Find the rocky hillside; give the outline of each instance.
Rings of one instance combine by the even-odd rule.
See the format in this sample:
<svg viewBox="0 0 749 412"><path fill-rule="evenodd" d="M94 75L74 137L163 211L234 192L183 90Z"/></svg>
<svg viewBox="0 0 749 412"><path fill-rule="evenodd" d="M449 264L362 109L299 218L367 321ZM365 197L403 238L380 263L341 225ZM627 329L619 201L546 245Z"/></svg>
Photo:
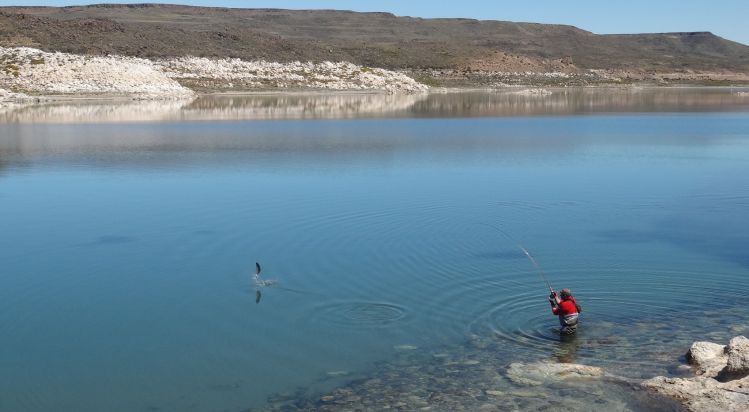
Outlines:
<svg viewBox="0 0 749 412"><path fill-rule="evenodd" d="M141 5L106 5L58 8L46 7L0 7L0 46L28 46L50 51L100 55L109 54L154 58L191 55L201 57L238 58L245 60L335 62L349 61L359 65L393 69L504 72L555 72L578 73L594 70L626 71L636 73L749 73L749 46L727 40L706 32L617 35L598 35L571 26L462 19L427 19L395 16L387 13L363 13L329 10L299 11L272 9L234 9L145 4Z"/></svg>

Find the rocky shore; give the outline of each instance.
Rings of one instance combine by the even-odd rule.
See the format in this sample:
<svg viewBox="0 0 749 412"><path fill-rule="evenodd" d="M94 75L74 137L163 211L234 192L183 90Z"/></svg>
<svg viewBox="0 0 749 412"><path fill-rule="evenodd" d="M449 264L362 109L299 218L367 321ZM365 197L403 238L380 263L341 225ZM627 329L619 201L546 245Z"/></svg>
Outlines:
<svg viewBox="0 0 749 412"><path fill-rule="evenodd" d="M685 378L671 378L661 376L646 380L642 384L645 388L670 397L682 402L691 411L713 411L736 412L749 410L749 339L743 336L737 336L730 340L726 346L710 342L695 342L686 355L689 362L695 369L696 376Z"/></svg>
<svg viewBox="0 0 749 412"><path fill-rule="evenodd" d="M139 98L174 97L189 95L194 93L167 76L151 61L139 58L118 56L98 57L83 56L63 53L50 53L26 47L0 48L0 87L22 93L38 95L99 95L103 94L124 95Z"/></svg>
<svg viewBox="0 0 749 412"><path fill-rule="evenodd" d="M749 340L743 336L734 337L727 345L696 341L687 352L688 365L678 365L676 357L671 360L676 377L658 377L646 379L628 376L624 369L579 364L549 359L507 362L505 358L497 355L497 346L492 340L473 335L466 345L451 351L424 353L418 346L402 345L396 347L397 356L374 373L358 378L354 375L349 383L322 394L280 393L269 397L267 411L347 411L352 410L369 411L392 410L457 411L549 410L561 406L571 410L592 411L712 411L731 412L746 411L749 406ZM330 372L328 379L347 376L349 372Z"/></svg>
<svg viewBox="0 0 749 412"><path fill-rule="evenodd" d="M365 67L345 62L334 63L330 62L315 63L303 62L277 63L262 61L245 61L238 59L215 59L188 57L155 60L122 56L88 56L64 53L51 53L28 47L0 47L0 102L14 101L27 95L113 96L140 99L182 98L193 95L197 91L243 91L300 89L309 90L352 90L379 91L387 93L414 93L426 91L428 87L401 73L382 69Z"/></svg>
<svg viewBox="0 0 749 412"><path fill-rule="evenodd" d="M466 67L462 69L421 69L407 71L408 75L433 87L477 87L500 88L510 86L553 87L608 86L720 86L749 84L749 73L740 73L724 71L704 71L686 70L670 72L662 72L650 70L596 69L583 70L578 68L567 68L563 70L526 70L508 71Z"/></svg>
<svg viewBox="0 0 749 412"><path fill-rule="evenodd" d="M383 69L361 66L346 62L324 62L320 63L298 62L281 63L262 61L245 61L238 59L214 59L191 57L178 58L156 61L157 65L167 76L195 89L222 90L287 89L350 90L384 91L390 93L411 93L427 91L428 87L401 73Z"/></svg>
<svg viewBox="0 0 749 412"><path fill-rule="evenodd" d="M518 94L533 95L548 95L547 87L665 85L689 84L694 85L720 85L724 82L749 82L749 75L687 72L670 74L628 71L566 69L562 70L526 72L507 72L478 69L450 70L425 69L396 71L357 65L349 62L292 62L248 61L235 58L209 58L189 56L153 59L112 55L108 56L91 56L56 52L52 53L28 47L0 47L0 105L40 96L92 97L122 97L130 99L180 99L200 93L230 92L307 91L359 91L392 94L418 94L436 87L462 89L480 87L485 90L512 90L522 86Z"/></svg>
<svg viewBox="0 0 749 412"><path fill-rule="evenodd" d="M10 102L20 100L27 99L30 97L22 93L16 93L0 88L0 102Z"/></svg>

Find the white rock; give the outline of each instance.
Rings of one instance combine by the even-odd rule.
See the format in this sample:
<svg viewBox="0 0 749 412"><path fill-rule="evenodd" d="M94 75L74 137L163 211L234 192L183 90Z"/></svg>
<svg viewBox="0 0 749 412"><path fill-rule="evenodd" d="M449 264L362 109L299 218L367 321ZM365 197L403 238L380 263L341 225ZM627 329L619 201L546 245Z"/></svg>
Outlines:
<svg viewBox="0 0 749 412"><path fill-rule="evenodd" d="M189 56L155 61L140 58L120 56L86 56L63 53L50 53L28 47L0 48L0 85L42 94L111 94L134 95L145 98L188 95L193 92L177 83L177 79L208 83L208 88L217 84L232 88L239 82L243 88L286 88L345 90L378 90L393 93L413 93L426 91L428 87L402 73L376 68L368 68L345 62L296 62L284 63L260 61L245 61L238 59L210 59Z"/></svg>
<svg viewBox="0 0 749 412"><path fill-rule="evenodd" d="M17 107L22 106L22 103L31 99L31 97L21 93L16 93L0 88L0 114L2 114L7 110L13 111Z"/></svg>
<svg viewBox="0 0 749 412"><path fill-rule="evenodd" d="M687 354L690 362L698 366L703 374L692 378L670 378L659 376L642 382L643 387L678 400L686 406L688 410L697 411L743 412L749 410L749 376L745 376L749 371L749 340L741 335L732 339L727 346L720 345L708 342L695 342Z"/></svg>
<svg viewBox="0 0 749 412"><path fill-rule="evenodd" d="M641 384L646 388L678 400L691 411L698 411L745 412L749 407L749 378L722 383L710 377L700 376L686 379L678 378L668 378L659 376L645 381Z"/></svg>
<svg viewBox="0 0 749 412"><path fill-rule="evenodd" d="M0 88L0 102L8 102L25 99L29 99L30 97L22 93L16 93Z"/></svg>
<svg viewBox="0 0 749 412"><path fill-rule="evenodd" d="M689 363L699 368L699 373L714 377L725 367L727 360L725 352L726 346L710 342L699 341L692 344L686 355Z"/></svg>
<svg viewBox="0 0 749 412"><path fill-rule="evenodd" d="M281 88L304 88L342 90L381 90L393 93L400 92L410 93L427 91L428 87L401 73L382 69L370 69L347 62L327 62L315 63L298 61L286 63L259 61L244 61L240 59L213 59L188 56L179 58L160 60L155 63L172 79L187 79L197 81L218 81L225 84L241 82L248 88L260 88L272 85Z"/></svg>
<svg viewBox="0 0 749 412"><path fill-rule="evenodd" d="M0 71L0 84L22 90L45 94L109 94L136 95L143 97L183 96L192 94L192 91L182 86L174 80L169 78L149 60L139 58L119 56L86 56L63 53L50 53L31 48L23 47L8 48L0 47L0 61L7 70Z"/></svg>
<svg viewBox="0 0 749 412"><path fill-rule="evenodd" d="M727 363L725 371L731 374L749 374L749 339L743 336L738 336L731 339L726 349Z"/></svg>

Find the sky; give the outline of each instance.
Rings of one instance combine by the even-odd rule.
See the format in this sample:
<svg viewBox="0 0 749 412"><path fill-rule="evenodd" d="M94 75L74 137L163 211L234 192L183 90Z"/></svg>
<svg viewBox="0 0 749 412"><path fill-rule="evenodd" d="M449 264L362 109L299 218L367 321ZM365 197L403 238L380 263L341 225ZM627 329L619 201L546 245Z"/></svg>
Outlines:
<svg viewBox="0 0 749 412"><path fill-rule="evenodd" d="M276 0L254 1L226 0L122 0L118 1L54 0L0 0L0 5L34 5L59 6L101 3L136 3L153 2L225 7L252 8L327 9L340 9L360 11L385 11L400 15L429 18L436 17L463 17L480 19L546 23L569 24L598 34L688 31L710 31L722 37L749 45L749 0L681 0L631 0L612 2L600 0L549 0L517 1L491 0L480 1L464 0L460 1L414 0L363 0L355 1L333 0Z"/></svg>

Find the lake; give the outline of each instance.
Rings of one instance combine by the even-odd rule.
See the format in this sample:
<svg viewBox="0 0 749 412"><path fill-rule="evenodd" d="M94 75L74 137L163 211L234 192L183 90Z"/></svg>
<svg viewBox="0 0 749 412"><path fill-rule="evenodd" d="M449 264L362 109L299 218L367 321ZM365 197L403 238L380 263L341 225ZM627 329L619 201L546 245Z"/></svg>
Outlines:
<svg viewBox="0 0 749 412"><path fill-rule="evenodd" d="M749 98L745 89L555 89L551 95L476 92L405 96L330 94L201 97L195 100L162 102L59 102L0 110L0 410L214 411L383 408L453 410L491 404L500 410L547 408L562 403L589 410L664 410L674 406L625 385L604 382L524 385L511 375L511 363L547 361L589 364L631 379L685 374L683 355L694 340L726 341L749 330L746 296L749 283ZM548 287L518 245L530 251L554 289L570 288L584 309L575 339L561 339L547 301ZM258 304L253 283L256 261L275 285L264 287Z"/></svg>

